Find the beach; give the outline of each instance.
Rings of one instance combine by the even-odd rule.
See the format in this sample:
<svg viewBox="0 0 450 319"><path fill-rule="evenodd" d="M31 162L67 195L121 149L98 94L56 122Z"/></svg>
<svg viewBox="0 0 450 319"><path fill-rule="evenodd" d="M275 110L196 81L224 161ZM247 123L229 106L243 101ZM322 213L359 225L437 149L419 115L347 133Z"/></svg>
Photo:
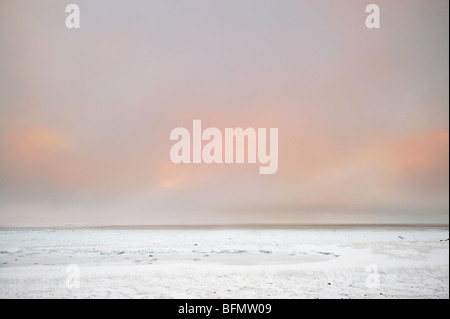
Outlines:
<svg viewBox="0 0 450 319"><path fill-rule="evenodd" d="M133 228L99 228L0 229L0 298L370 298L449 298L449 227L420 228L416 227L376 228L277 228L163 228L159 229Z"/></svg>

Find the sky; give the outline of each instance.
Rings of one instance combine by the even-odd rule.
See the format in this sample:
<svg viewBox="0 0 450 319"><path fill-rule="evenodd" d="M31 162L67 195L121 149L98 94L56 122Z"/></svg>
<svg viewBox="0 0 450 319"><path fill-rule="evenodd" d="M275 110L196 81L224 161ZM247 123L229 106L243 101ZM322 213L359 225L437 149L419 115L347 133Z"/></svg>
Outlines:
<svg viewBox="0 0 450 319"><path fill-rule="evenodd" d="M98 0L94 1L0 0L0 226L119 225L258 224L425 223L449 224L449 2L444 0L399 1L309 0L232 0L152 1ZM257 164L173 164L169 155L173 142L168 138L173 128L184 127L191 131L194 119L201 119L203 128L278 128L279 159L277 173L260 176ZM370 2L380 6L381 29L369 29L365 27L366 7ZM67 29L65 7L72 2L80 6L80 29Z"/></svg>

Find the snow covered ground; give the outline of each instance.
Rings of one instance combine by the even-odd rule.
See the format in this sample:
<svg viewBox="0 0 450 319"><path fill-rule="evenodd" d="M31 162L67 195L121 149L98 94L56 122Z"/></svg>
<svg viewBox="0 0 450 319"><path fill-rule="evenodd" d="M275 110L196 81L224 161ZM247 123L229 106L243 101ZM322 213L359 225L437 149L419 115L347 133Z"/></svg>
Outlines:
<svg viewBox="0 0 450 319"><path fill-rule="evenodd" d="M449 229L389 229L382 229L209 229L82 229L0 230L0 298L234 298L449 298Z"/></svg>

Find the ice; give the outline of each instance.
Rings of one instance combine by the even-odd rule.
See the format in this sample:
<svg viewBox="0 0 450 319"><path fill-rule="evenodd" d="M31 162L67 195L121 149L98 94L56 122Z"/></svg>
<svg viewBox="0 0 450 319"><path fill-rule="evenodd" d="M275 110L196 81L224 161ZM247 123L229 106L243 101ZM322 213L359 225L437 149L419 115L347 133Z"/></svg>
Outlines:
<svg viewBox="0 0 450 319"><path fill-rule="evenodd" d="M0 298L176 298L449 298L449 254L448 229L403 229L155 229L12 229L0 231ZM69 289L66 283L67 277L66 266L76 264L80 270L80 288Z"/></svg>

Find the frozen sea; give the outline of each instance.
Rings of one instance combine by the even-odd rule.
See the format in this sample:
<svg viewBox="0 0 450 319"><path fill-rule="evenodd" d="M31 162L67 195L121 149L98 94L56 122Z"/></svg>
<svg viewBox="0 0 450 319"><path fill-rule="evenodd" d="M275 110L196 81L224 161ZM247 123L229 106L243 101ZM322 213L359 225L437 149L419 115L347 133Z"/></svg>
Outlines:
<svg viewBox="0 0 450 319"><path fill-rule="evenodd" d="M243 228L157 229L74 228L56 229L0 229L0 298L449 298L449 228L393 228L289 229L247 229Z"/></svg>

